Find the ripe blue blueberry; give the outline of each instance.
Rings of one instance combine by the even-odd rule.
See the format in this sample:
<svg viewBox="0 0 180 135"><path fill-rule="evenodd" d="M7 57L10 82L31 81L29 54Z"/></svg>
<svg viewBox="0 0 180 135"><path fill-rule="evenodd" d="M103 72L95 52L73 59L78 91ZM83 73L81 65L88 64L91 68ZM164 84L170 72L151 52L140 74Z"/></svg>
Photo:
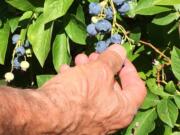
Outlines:
<svg viewBox="0 0 180 135"><path fill-rule="evenodd" d="M123 14L130 10L130 5L126 2L124 2L123 5L122 5L118 7L118 11L122 14Z"/></svg>
<svg viewBox="0 0 180 135"><path fill-rule="evenodd" d="M112 27L111 23L107 20L102 20L98 21L95 25L95 26L98 32L106 32L110 31Z"/></svg>
<svg viewBox="0 0 180 135"><path fill-rule="evenodd" d="M19 46L21 47L16 48L16 54L19 56L21 56L25 54L25 48L23 46Z"/></svg>
<svg viewBox="0 0 180 135"><path fill-rule="evenodd" d="M100 4L93 2L92 1L89 5L89 14L96 15L97 15L101 12L101 8Z"/></svg>
<svg viewBox="0 0 180 135"><path fill-rule="evenodd" d="M87 31L90 36L95 36L97 33L95 26L96 25L92 23L91 25L90 23L87 27Z"/></svg>
<svg viewBox="0 0 180 135"><path fill-rule="evenodd" d="M106 19L111 20L112 20L113 16L113 12L111 7L109 7L105 9Z"/></svg>
<svg viewBox="0 0 180 135"><path fill-rule="evenodd" d="M19 38L20 35L18 34L14 34L12 37L12 44L16 44L18 42Z"/></svg>
<svg viewBox="0 0 180 135"><path fill-rule="evenodd" d="M18 59L18 57L16 57L14 58L13 67L15 69L20 69L20 63Z"/></svg>
<svg viewBox="0 0 180 135"><path fill-rule="evenodd" d="M106 40L106 44L109 46L112 42L111 43L111 38L110 38Z"/></svg>
<svg viewBox="0 0 180 135"><path fill-rule="evenodd" d="M120 44L122 40L122 39L121 35L120 35L116 33L117 34L113 34L110 39L111 39L111 43Z"/></svg>
<svg viewBox="0 0 180 135"><path fill-rule="evenodd" d="M96 48L95 46L96 52L100 53L106 50L108 46L108 44L104 41L98 41L96 44Z"/></svg>
<svg viewBox="0 0 180 135"><path fill-rule="evenodd" d="M115 5L119 6L120 5L125 1L123 0L114 0L112 1L116 4Z"/></svg>

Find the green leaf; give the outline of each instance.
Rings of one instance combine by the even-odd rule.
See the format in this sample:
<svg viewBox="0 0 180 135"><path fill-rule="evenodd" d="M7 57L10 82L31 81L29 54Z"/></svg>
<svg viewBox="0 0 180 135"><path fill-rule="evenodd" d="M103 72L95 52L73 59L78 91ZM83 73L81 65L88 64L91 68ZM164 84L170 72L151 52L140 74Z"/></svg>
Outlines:
<svg viewBox="0 0 180 135"><path fill-rule="evenodd" d="M81 22L74 17L76 16L70 15L70 19L67 25L66 24L65 30L70 39L76 43L83 45L86 45L86 40L87 34L85 25Z"/></svg>
<svg viewBox="0 0 180 135"><path fill-rule="evenodd" d="M146 82L149 90L156 95L158 95L162 97L163 98L167 98L171 96L171 95L165 92L164 91L162 86L158 86L155 79L151 78L153 79L148 79Z"/></svg>
<svg viewBox="0 0 180 135"><path fill-rule="evenodd" d="M50 50L51 37L52 33L53 23L49 23L45 25L43 18L43 15L41 15L36 21L34 24L30 25L29 29L28 30L28 38L33 48L33 51L35 54L42 67L43 67L43 66L48 55Z"/></svg>
<svg viewBox="0 0 180 135"><path fill-rule="evenodd" d="M55 42L54 40L53 47L53 51L52 49L53 55L53 63L55 68L58 73L62 64L70 64L71 58L69 50L69 40L66 36L66 34L62 33L64 34L60 34L56 35Z"/></svg>
<svg viewBox="0 0 180 135"><path fill-rule="evenodd" d="M173 49L172 53L171 54L171 58L172 62L171 67L172 65L172 70L176 78L180 81L180 49L174 46Z"/></svg>
<svg viewBox="0 0 180 135"><path fill-rule="evenodd" d="M175 82L171 81L167 83L165 87L165 90L170 93L172 93L172 94L176 92L176 88L174 83Z"/></svg>
<svg viewBox="0 0 180 135"><path fill-rule="evenodd" d="M180 11L180 4L176 4L175 6L174 4L174 7L176 11Z"/></svg>
<svg viewBox="0 0 180 135"><path fill-rule="evenodd" d="M11 28L11 31L13 34L16 29L17 29L19 21L19 17L14 17L16 18L12 18L8 20L10 28Z"/></svg>
<svg viewBox="0 0 180 135"><path fill-rule="evenodd" d="M173 128L176 122L178 115L178 109L174 103L169 99L164 99L162 100L161 100L159 104L157 106L157 110L159 117L163 122L167 124L171 127Z"/></svg>
<svg viewBox="0 0 180 135"><path fill-rule="evenodd" d="M141 79L146 80L146 74L143 72L138 72L139 75Z"/></svg>
<svg viewBox="0 0 180 135"><path fill-rule="evenodd" d="M180 135L180 132L175 132L170 135Z"/></svg>
<svg viewBox="0 0 180 135"><path fill-rule="evenodd" d="M10 28L8 22L6 22L2 24L4 26L0 27L0 64L4 64L6 52L8 44L9 35L10 31Z"/></svg>
<svg viewBox="0 0 180 135"><path fill-rule="evenodd" d="M138 54L141 55L139 53L143 52L145 50L144 46L142 46L138 48L134 53L134 54Z"/></svg>
<svg viewBox="0 0 180 135"><path fill-rule="evenodd" d="M80 4L77 9L76 16L76 18L84 24L85 24L85 17L84 13L83 8Z"/></svg>
<svg viewBox="0 0 180 135"><path fill-rule="evenodd" d="M132 135L132 131L134 128L134 135L148 135L148 133L150 133L153 129L155 126L155 122L153 121L157 118L157 114L155 109L151 109L149 110L148 110L144 112L138 112L138 113L135 117L133 121L129 127L128 127L126 132L125 135Z"/></svg>
<svg viewBox="0 0 180 135"><path fill-rule="evenodd" d="M179 109L180 109L180 95L175 95L174 98L176 104Z"/></svg>
<svg viewBox="0 0 180 135"><path fill-rule="evenodd" d="M152 23L159 25L167 25L174 21L175 20L179 18L179 13L175 12L173 13L167 13L169 14L165 13L167 14L162 14L158 15L153 19Z"/></svg>
<svg viewBox="0 0 180 135"><path fill-rule="evenodd" d="M155 3L153 2L157 0L140 0L134 10L134 11L136 14L145 15L153 15L163 12L172 10L171 9L171 8L159 6L156 6L152 3Z"/></svg>
<svg viewBox="0 0 180 135"><path fill-rule="evenodd" d="M126 50L128 59L131 61L133 61L137 58L139 57L141 52L144 51L144 46L139 47L133 54L133 52L135 48L135 45L133 45L128 42L127 42L122 45Z"/></svg>
<svg viewBox="0 0 180 135"><path fill-rule="evenodd" d="M32 11L28 11L26 12L20 17L19 21L21 21L31 18L31 17L33 13Z"/></svg>
<svg viewBox="0 0 180 135"><path fill-rule="evenodd" d="M74 0L45 0L44 9L44 16L45 22L49 22L58 18L61 17L66 14L66 13L70 7Z"/></svg>
<svg viewBox="0 0 180 135"><path fill-rule="evenodd" d="M158 6L152 6L154 7L150 7L142 9L136 9L135 13L137 14L144 15L153 15L164 12L172 10L169 8Z"/></svg>
<svg viewBox="0 0 180 135"><path fill-rule="evenodd" d="M131 31L130 38L133 39L136 43L139 42L139 41L141 37L141 29L138 27L135 28Z"/></svg>
<svg viewBox="0 0 180 135"><path fill-rule="evenodd" d="M169 5L167 6L171 5L175 5L180 4L180 0L156 0L156 2L155 0L153 4L158 5Z"/></svg>
<svg viewBox="0 0 180 135"><path fill-rule="evenodd" d="M148 92L148 93L141 107L141 109L148 109L157 105L159 102L160 101L158 96L156 95L155 95L149 91Z"/></svg>
<svg viewBox="0 0 180 135"><path fill-rule="evenodd" d="M127 43L122 44L122 45L126 50L127 55L128 59L130 59L132 62L133 56L133 51L135 47L127 42Z"/></svg>
<svg viewBox="0 0 180 135"><path fill-rule="evenodd" d="M168 34L172 34L174 31L178 29L179 22L176 22L169 30L167 33Z"/></svg>
<svg viewBox="0 0 180 135"><path fill-rule="evenodd" d="M36 76L38 87L40 87L46 82L51 79L54 75L39 75L37 76Z"/></svg>
<svg viewBox="0 0 180 135"><path fill-rule="evenodd" d="M171 135L172 133L172 128L167 125L164 125L165 130L163 135Z"/></svg>
<svg viewBox="0 0 180 135"><path fill-rule="evenodd" d="M30 11L28 10L34 11L35 9L35 8L32 3L29 2L29 0L7 0L5 1L14 7L20 10L25 11Z"/></svg>

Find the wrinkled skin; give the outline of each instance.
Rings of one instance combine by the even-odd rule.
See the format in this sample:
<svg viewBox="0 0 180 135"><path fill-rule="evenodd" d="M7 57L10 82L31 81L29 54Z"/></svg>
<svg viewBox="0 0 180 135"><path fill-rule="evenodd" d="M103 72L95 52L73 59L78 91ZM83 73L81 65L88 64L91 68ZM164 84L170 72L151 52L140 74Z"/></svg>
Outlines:
<svg viewBox="0 0 180 135"><path fill-rule="evenodd" d="M139 77L136 70L130 61L126 59L124 48L123 48L118 45L113 45L115 46L110 47L107 51L100 55L95 53L91 54L88 58L85 54L81 54L77 56L75 61L78 66L71 68L65 65L61 68L61 73L55 77L41 88L49 94L47 94L54 103L58 105L59 101L55 98L58 96L53 96L57 91L57 95L58 95L60 87L65 88L60 90L65 96L66 107L70 106L69 110L75 110L66 115L76 117L72 114L76 114L78 117L73 121L79 124L74 124L67 132L75 134L84 134L99 135L104 134L111 133L121 128L125 127L132 121L133 117L136 113L138 108L141 104L146 94L146 89L143 81ZM118 73L118 74L121 79L122 86L114 79L114 75ZM124 67L122 68L123 63Z"/></svg>
<svg viewBox="0 0 180 135"><path fill-rule="evenodd" d="M67 65L63 65L60 70L60 73L46 83L36 91L28 90L30 91L20 91L16 89L10 90L10 88L0 88L0 107L5 109L0 112L0 126L0 134L10 134L19 135L19 134L30 135L103 135L112 133L127 126L131 122L139 107L142 103L146 95L146 89L143 81L139 77L135 68L129 60L127 60L124 48L118 45L114 45L110 47L103 54L92 53L89 57L84 54L80 54L75 58L76 67L70 67ZM121 85L114 79L114 75L118 75L121 81ZM9 125L7 121L11 121Z"/></svg>

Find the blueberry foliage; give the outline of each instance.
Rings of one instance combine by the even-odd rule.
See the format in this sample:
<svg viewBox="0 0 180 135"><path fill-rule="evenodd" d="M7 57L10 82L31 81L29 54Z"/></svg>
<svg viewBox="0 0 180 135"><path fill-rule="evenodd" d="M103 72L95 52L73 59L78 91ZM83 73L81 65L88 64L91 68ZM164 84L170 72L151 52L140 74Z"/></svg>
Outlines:
<svg viewBox="0 0 180 135"><path fill-rule="evenodd" d="M31 88L36 88L40 86L58 72L62 64L74 65L74 59L77 54L84 53L88 55L93 52L101 53L114 43L124 46L127 51L127 55L136 67L141 78L145 81L148 93L144 102L141 106L131 124L126 128L119 131L114 135L176 135L180 134L180 117L179 113L180 105L180 31L180 0L33 0L0 0L0 85L9 85L14 87Z"/></svg>

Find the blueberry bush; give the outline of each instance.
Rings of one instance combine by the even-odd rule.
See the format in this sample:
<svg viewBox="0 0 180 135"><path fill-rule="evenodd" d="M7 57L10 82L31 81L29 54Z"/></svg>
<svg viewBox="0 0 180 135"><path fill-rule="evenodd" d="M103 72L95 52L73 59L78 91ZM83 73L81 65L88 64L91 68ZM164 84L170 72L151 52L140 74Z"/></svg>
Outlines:
<svg viewBox="0 0 180 135"><path fill-rule="evenodd" d="M74 57L79 53L86 53L87 55L95 51L99 53L103 52L109 46L115 43L120 44L126 48L128 57L136 66L140 76L146 83L148 94L143 104L139 110L132 123L126 128L116 133L116 135L180 135L180 70L180 0L0 0L0 85L8 85L13 87L30 88L35 88L39 87L57 73L62 64L74 65Z"/></svg>

